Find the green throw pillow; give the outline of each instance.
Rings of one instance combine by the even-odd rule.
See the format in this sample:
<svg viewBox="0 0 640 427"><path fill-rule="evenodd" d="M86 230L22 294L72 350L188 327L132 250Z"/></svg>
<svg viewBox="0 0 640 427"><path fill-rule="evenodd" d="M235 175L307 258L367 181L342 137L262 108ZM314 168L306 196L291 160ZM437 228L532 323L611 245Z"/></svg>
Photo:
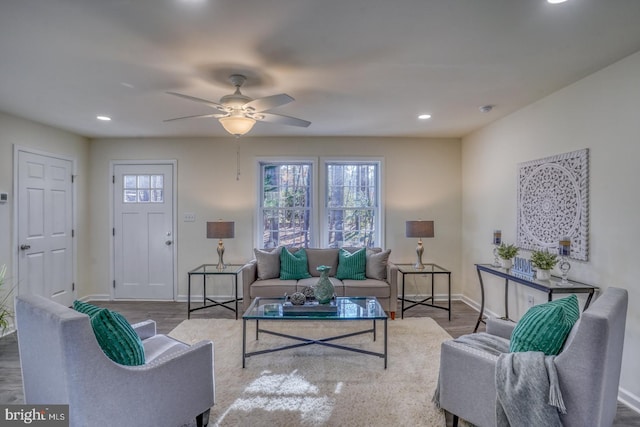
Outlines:
<svg viewBox="0 0 640 427"><path fill-rule="evenodd" d="M132 366L143 365L145 362L144 349L141 340L132 327L120 313L114 312L107 309L102 309L91 317L91 323L97 340L105 354L115 362L124 365Z"/></svg>
<svg viewBox="0 0 640 427"><path fill-rule="evenodd" d="M571 296L532 307L524 315L513 330L510 343L510 352L540 351L548 355L558 355L568 335L579 316L579 307L576 295Z"/></svg>
<svg viewBox="0 0 640 427"><path fill-rule="evenodd" d="M355 252L351 253L341 247L339 254L339 259L336 277L341 280L345 279L358 280L365 280L366 276L366 248L363 248Z"/></svg>
<svg viewBox="0 0 640 427"><path fill-rule="evenodd" d="M296 253L292 253L284 246L280 253L280 280L297 280L311 277L308 271L308 262L306 252L304 248L299 249Z"/></svg>
<svg viewBox="0 0 640 427"><path fill-rule="evenodd" d="M90 317L94 315L99 311L103 309L104 308L100 307L82 301L76 300L73 303L73 308L77 311L81 313L86 314Z"/></svg>
<svg viewBox="0 0 640 427"><path fill-rule="evenodd" d="M77 300L73 304L73 308L80 313L86 314L90 317L93 330L99 344L106 355L111 359L117 363L130 366L142 365L145 363L144 348L141 340L135 331L122 315L119 313L84 302Z"/></svg>

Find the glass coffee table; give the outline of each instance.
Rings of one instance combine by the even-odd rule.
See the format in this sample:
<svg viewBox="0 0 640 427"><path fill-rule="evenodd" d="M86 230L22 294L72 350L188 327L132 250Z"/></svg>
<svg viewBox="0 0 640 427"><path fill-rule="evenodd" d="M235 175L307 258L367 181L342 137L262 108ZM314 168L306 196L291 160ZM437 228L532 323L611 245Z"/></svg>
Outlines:
<svg viewBox="0 0 640 427"><path fill-rule="evenodd" d="M257 297L242 316L243 322L243 345L242 366L245 367L246 358L253 356L307 346L315 344L379 357L384 359L384 368L387 369L387 316L377 299L373 297L336 297L332 302L336 307L335 312L321 309L315 312L313 308L293 313L284 310L285 298L263 298ZM280 321L308 322L313 321L370 321L371 327L354 332L318 339L301 337L282 333L272 330L263 329L260 324L260 320L269 321L270 326L276 327L276 323ZM247 321L256 321L256 341L260 333L273 335L288 338L299 342L294 344L286 345L247 353ZM332 342L339 339L371 333L373 334L373 341L376 341L376 321L383 321L384 337L384 349L381 353Z"/></svg>

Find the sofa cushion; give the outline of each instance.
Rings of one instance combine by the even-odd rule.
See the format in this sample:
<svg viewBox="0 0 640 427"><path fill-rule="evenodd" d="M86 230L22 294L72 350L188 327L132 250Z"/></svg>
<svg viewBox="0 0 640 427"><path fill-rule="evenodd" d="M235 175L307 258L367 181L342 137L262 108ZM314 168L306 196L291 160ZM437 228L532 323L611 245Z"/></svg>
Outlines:
<svg viewBox="0 0 640 427"><path fill-rule="evenodd" d="M571 296L531 307L523 316L517 324L512 333L510 347L510 352L540 351L548 355L558 355L569 333L579 317L579 308L576 295Z"/></svg>
<svg viewBox="0 0 640 427"><path fill-rule="evenodd" d="M387 276L387 271L388 261L390 254L391 250L389 249L383 252L377 251L373 249L367 248L366 255L366 277L368 278L380 280L386 280Z"/></svg>
<svg viewBox="0 0 640 427"><path fill-rule="evenodd" d="M113 312L105 308L98 311L91 318L91 323L94 333L99 344L106 355L115 362L124 365L135 366L145 364L144 347L139 337L131 326L120 313Z"/></svg>
<svg viewBox="0 0 640 427"><path fill-rule="evenodd" d="M250 292L250 296L252 299L256 297L271 298L284 297L285 294L290 295L296 292L297 288L296 286L298 282L295 280L268 279L266 280L256 281L251 285Z"/></svg>
<svg viewBox="0 0 640 427"><path fill-rule="evenodd" d="M163 334L157 334L143 341L143 344L145 356L145 363L151 363L156 359L162 357L166 357L189 348L189 345L188 345Z"/></svg>
<svg viewBox="0 0 640 427"><path fill-rule="evenodd" d="M311 276L316 277L320 277L320 272L316 268L323 265L331 267L328 276L335 276L337 271L338 263L338 254L339 250L336 248L308 248L306 249L308 261L308 270Z"/></svg>
<svg viewBox="0 0 640 427"><path fill-rule="evenodd" d="M387 282L373 279L355 280L345 279L343 281L345 296L362 297L372 296L381 299L388 299L390 296L390 288Z"/></svg>
<svg viewBox="0 0 640 427"><path fill-rule="evenodd" d="M277 278L280 276L280 256L282 248L280 246L272 250L262 250L253 248L256 260L257 276L257 280L263 280Z"/></svg>
<svg viewBox="0 0 640 427"><path fill-rule="evenodd" d="M343 280L345 279L358 280L363 280L367 277L365 275L366 269L366 248L361 248L361 249L352 253L344 249L340 249L338 267L336 274L336 278Z"/></svg>
<svg viewBox="0 0 640 427"><path fill-rule="evenodd" d="M293 254L285 247L281 250L280 257L280 280L296 280L311 277L308 270L308 264L306 252L304 248L301 248Z"/></svg>

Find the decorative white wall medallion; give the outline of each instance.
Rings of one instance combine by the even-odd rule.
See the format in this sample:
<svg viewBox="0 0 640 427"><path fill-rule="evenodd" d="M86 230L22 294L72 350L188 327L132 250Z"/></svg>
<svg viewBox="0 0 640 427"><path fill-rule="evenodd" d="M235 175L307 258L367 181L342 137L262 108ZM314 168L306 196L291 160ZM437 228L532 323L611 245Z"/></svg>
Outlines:
<svg viewBox="0 0 640 427"><path fill-rule="evenodd" d="M561 237L568 235L571 239L571 258L587 261L588 257L588 148L572 152L518 164L518 183L517 244L520 248L531 250L545 248L555 252Z"/></svg>

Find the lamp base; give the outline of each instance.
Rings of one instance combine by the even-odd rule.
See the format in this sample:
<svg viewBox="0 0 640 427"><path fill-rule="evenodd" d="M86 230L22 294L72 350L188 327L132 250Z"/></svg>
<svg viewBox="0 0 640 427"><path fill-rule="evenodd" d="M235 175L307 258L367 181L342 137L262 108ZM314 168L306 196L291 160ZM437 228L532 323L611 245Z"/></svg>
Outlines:
<svg viewBox="0 0 640 427"><path fill-rule="evenodd" d="M219 240L217 251L219 258L218 263L216 267L217 270L224 270L226 267L223 260L224 252L224 246L222 240Z"/></svg>
<svg viewBox="0 0 640 427"><path fill-rule="evenodd" d="M424 249L421 238L418 243L418 245L416 249L417 257L417 261L414 267L417 270L422 270L426 268L422 262L422 257L424 250Z"/></svg>

